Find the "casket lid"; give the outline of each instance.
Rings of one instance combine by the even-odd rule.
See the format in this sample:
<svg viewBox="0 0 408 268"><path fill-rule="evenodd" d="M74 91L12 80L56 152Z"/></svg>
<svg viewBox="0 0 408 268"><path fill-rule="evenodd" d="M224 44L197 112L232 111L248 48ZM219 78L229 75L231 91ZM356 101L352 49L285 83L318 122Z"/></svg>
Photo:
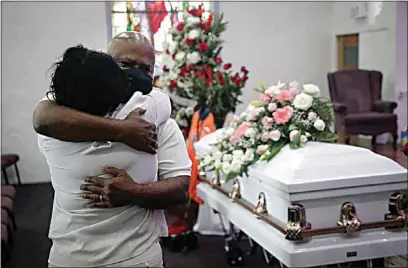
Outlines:
<svg viewBox="0 0 408 268"><path fill-rule="evenodd" d="M394 161L390 159L372 152L368 149L348 145L314 142L308 142L304 148L298 149L292 149L287 145L270 162L258 162L249 168L249 179L254 178L281 190L288 193L294 193L325 190L383 184L407 182L407 170ZM195 145L198 156L210 150L210 145L216 141L221 132L218 131L213 134L207 136Z"/></svg>

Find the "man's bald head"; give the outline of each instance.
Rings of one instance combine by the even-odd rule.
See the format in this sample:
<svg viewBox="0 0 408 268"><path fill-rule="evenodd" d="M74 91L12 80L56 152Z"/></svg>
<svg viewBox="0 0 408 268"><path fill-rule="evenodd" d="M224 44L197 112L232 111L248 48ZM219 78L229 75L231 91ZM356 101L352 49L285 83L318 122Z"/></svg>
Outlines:
<svg viewBox="0 0 408 268"><path fill-rule="evenodd" d="M122 68L133 68L138 67L138 68L146 70L151 77L153 74L155 63L155 56L154 49L149 39L139 32L130 31L121 33L112 38L109 43L107 52L115 59Z"/></svg>

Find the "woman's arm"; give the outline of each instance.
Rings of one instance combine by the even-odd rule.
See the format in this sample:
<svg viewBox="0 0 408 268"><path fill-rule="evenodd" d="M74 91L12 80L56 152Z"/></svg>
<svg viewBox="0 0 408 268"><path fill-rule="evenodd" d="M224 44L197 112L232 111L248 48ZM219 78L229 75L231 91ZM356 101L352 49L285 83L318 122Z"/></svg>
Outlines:
<svg viewBox="0 0 408 268"><path fill-rule="evenodd" d="M157 145L157 137L154 125L144 120L141 116L145 111L142 109L137 109L128 115L125 120L117 120L90 115L67 107L57 105L54 101L46 100L42 100L37 106L34 111L33 118L33 127L38 134L55 138L64 141L76 142L97 141L113 141L122 142L135 149L151 153L156 153Z"/></svg>

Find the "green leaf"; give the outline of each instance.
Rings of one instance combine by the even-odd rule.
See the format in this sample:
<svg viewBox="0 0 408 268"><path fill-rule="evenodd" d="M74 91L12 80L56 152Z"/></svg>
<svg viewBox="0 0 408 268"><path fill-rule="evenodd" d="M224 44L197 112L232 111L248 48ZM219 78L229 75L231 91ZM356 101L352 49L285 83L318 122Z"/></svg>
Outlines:
<svg viewBox="0 0 408 268"><path fill-rule="evenodd" d="M259 101L252 101L250 104L255 107L263 107L265 104Z"/></svg>
<svg viewBox="0 0 408 268"><path fill-rule="evenodd" d="M288 131L297 130L297 126L295 124L291 124L288 128Z"/></svg>
<svg viewBox="0 0 408 268"><path fill-rule="evenodd" d="M324 131L322 132L316 132L314 136L316 137L316 141L324 142L328 142L332 143L337 142L338 138L338 136L336 134L329 131Z"/></svg>
<svg viewBox="0 0 408 268"><path fill-rule="evenodd" d="M277 155L280 151L285 145L286 143L283 141L279 141L275 143L274 143L269 147L268 152L269 152L266 158L265 158L262 160L268 161L270 160Z"/></svg>
<svg viewBox="0 0 408 268"><path fill-rule="evenodd" d="M260 83L260 87L263 93L264 92L265 92L266 89L265 88L263 84L264 83Z"/></svg>

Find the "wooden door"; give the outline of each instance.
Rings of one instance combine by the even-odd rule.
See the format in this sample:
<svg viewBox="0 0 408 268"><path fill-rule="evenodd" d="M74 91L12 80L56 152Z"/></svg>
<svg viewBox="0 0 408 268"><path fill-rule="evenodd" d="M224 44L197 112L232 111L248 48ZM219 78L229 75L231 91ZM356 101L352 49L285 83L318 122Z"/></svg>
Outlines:
<svg viewBox="0 0 408 268"><path fill-rule="evenodd" d="M337 56L338 70L347 70L358 69L359 54L358 52L359 48L358 44L359 44L359 34L350 34L348 35L343 35L337 36Z"/></svg>

